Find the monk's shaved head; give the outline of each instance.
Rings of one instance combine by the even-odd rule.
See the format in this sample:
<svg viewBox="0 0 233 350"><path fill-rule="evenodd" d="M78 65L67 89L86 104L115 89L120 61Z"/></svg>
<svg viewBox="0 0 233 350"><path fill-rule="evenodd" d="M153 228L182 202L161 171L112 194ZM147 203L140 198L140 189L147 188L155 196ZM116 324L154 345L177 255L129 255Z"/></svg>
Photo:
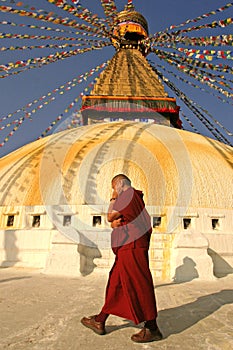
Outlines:
<svg viewBox="0 0 233 350"><path fill-rule="evenodd" d="M115 176L114 176L112 180L112 183L117 182L119 180L123 180L126 185L131 186L131 180L124 174L119 174Z"/></svg>

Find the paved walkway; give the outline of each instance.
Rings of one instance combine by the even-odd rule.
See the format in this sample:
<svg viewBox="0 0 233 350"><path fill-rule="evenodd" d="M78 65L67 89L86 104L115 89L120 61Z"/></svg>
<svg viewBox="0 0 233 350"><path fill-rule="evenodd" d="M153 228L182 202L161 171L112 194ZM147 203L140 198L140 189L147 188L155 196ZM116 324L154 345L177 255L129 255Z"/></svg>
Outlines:
<svg viewBox="0 0 233 350"><path fill-rule="evenodd" d="M145 344L134 344L129 337L139 329L129 321L112 316L108 318L107 329L108 333L104 336L98 336L80 324L80 318L85 315L91 315L97 312L102 305L107 275L96 272L86 277L72 278L51 277L29 269L1 268L0 276L0 349L6 349L25 350L29 349L50 350L95 350L147 349L174 350L178 349L191 350L228 350L233 349L233 275L210 282L206 282L195 280L181 284L157 284L155 289L158 303L159 315L159 324L165 338L161 341Z"/></svg>

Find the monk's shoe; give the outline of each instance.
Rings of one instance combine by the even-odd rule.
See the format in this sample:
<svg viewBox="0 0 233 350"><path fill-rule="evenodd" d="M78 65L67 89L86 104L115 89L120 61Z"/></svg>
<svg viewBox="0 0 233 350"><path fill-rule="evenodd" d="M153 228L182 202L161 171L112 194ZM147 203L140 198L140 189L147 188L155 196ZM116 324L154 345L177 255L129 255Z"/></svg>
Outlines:
<svg viewBox="0 0 233 350"><path fill-rule="evenodd" d="M97 322L95 319L96 315L92 315L94 316L84 317L81 319L81 323L86 327L92 330L96 333L100 335L102 335L106 334L105 325L105 323L103 322Z"/></svg>
<svg viewBox="0 0 233 350"><path fill-rule="evenodd" d="M158 327L156 330L151 330L145 327L141 329L141 331L133 335L132 334L131 340L138 343L143 343L155 341L161 340L163 337Z"/></svg>

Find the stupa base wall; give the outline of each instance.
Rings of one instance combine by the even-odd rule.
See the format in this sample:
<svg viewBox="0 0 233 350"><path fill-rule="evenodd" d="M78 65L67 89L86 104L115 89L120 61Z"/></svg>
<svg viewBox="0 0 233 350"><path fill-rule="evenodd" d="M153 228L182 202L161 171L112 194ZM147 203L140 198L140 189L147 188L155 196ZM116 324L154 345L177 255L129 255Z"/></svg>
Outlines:
<svg viewBox="0 0 233 350"><path fill-rule="evenodd" d="M21 267L44 268L47 260L48 254L51 248L51 242L54 231L52 230L40 230L0 230L0 266L5 267L16 266Z"/></svg>
<svg viewBox="0 0 233 350"><path fill-rule="evenodd" d="M213 216L217 218L212 209L199 209L197 214L190 208L189 213L173 215L174 208L170 207L162 217L159 226L153 228L149 254L151 270L155 281L183 281L198 278L208 280L216 277L220 278L233 273L233 243L232 234L229 230L231 221L231 211L224 211L224 215L218 210L220 228L213 229L210 225ZM111 229L103 224L101 228L95 227L87 229L80 226L78 230L74 228L79 224L73 219L74 227L69 225L69 230L77 239L70 239L57 229L34 228L22 229L5 229L0 231L0 267L6 267L15 266L25 268L35 268L42 269L44 273L48 274L74 276L84 276L97 271L102 271L108 273L114 261L114 255L110 247ZM158 208L150 206L148 210L153 219L159 216ZM165 232L169 217L174 218L171 226L175 229L170 232ZM191 228L183 229L183 217L191 220ZM85 209L83 205L77 212L84 215ZM49 220L47 225L51 226Z"/></svg>

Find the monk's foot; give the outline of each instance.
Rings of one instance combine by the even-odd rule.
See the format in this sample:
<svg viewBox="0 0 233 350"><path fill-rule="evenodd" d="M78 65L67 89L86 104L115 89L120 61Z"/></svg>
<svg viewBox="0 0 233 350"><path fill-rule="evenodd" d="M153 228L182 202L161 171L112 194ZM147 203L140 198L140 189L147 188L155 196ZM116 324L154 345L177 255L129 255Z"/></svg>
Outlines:
<svg viewBox="0 0 233 350"><path fill-rule="evenodd" d="M96 333L100 335L102 335L106 334L105 325L105 323L103 322L99 322L95 321L96 314L95 316L84 317L81 319L81 323L86 327L92 330Z"/></svg>
<svg viewBox="0 0 233 350"><path fill-rule="evenodd" d="M163 337L158 327L156 330L151 330L145 327L141 329L141 331L133 335L132 334L131 340L138 343L144 343L148 342L157 341L161 340Z"/></svg>

